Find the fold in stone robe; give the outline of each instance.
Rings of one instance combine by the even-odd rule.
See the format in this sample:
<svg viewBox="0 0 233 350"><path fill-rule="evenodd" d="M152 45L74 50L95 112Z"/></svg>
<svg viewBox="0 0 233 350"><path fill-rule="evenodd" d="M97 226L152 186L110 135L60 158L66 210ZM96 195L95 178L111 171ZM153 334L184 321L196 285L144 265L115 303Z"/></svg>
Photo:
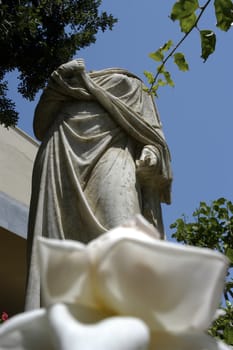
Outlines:
<svg viewBox="0 0 233 350"><path fill-rule="evenodd" d="M29 271L26 304L26 309L40 307L40 284L37 263L36 238L40 236L59 239L70 239L87 243L109 229L122 223L136 214L145 212L147 217L162 233L163 229L160 202L169 203L171 178L169 152L161 128L159 118L152 99L143 89L143 83L136 77L122 69L109 69L88 74L84 71L68 71L65 64L53 73L35 111L34 126L35 135L42 141L34 166L28 232L29 254ZM147 185L140 184L136 176L135 160L139 158L144 145L149 145L160 160L160 171L152 179L149 190Z"/></svg>

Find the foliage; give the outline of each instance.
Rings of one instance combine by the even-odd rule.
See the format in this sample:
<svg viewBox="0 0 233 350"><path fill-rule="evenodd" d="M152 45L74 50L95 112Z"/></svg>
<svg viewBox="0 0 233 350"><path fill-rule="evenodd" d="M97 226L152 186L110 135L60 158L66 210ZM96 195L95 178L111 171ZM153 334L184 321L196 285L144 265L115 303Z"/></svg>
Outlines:
<svg viewBox="0 0 233 350"><path fill-rule="evenodd" d="M213 5L216 21L216 25L220 30L227 31L230 29L233 23L233 4L232 0L207 0L202 6L199 0L177 0L173 6L170 15L171 20L179 22L180 31L185 34L175 46L171 40L167 41L162 47L149 55L154 61L159 62L159 65L155 74L151 72L145 71L144 73L150 86L150 87L145 90L156 96L157 96L158 87L167 85L174 86L174 83L169 72L166 70L166 64L169 59L173 58L174 62L181 71L186 71L190 69L183 53L177 51L180 46L193 30L198 30L201 44L201 56L205 62L211 54L215 51L216 43L216 33L211 29L200 29L199 26L200 20L209 5Z"/></svg>
<svg viewBox="0 0 233 350"><path fill-rule="evenodd" d="M18 114L15 110L15 106L14 102L7 98L7 89L8 91L7 83L6 81L2 81L1 83L0 81L0 124L4 124L7 127L11 125L16 125L18 118Z"/></svg>
<svg viewBox="0 0 233 350"><path fill-rule="evenodd" d="M193 222L187 222L187 218L184 216L178 219L170 227L176 231L171 235L179 242L190 245L209 248L220 252L226 255L229 260L229 267L225 285L224 296L225 300L222 307L224 314L218 317L214 322L209 332L212 335L223 340L228 344L233 345L233 281L232 277L233 259L233 203L223 198L219 198L218 200L214 200L209 206L205 202L201 202L199 207L193 214Z"/></svg>
<svg viewBox="0 0 233 350"><path fill-rule="evenodd" d="M223 310L223 314L218 317L213 323L212 327L209 330L209 334L221 340L230 345L233 345L233 307L232 303L228 302L227 302L226 306Z"/></svg>
<svg viewBox="0 0 233 350"><path fill-rule="evenodd" d="M15 106L13 102L7 98L7 82L3 80L6 73L18 68L20 82L18 86L18 91L27 99L32 100L40 89L43 88L51 72L61 64L71 59L74 55L76 51L87 46L95 42L97 31L102 30L111 29L116 21L111 14L109 15L105 12L99 13L98 9L101 4L101 0L34 0L30 1L24 0L0 0L0 45L1 49L0 64L0 123L7 126L17 124L18 114L15 110Z"/></svg>

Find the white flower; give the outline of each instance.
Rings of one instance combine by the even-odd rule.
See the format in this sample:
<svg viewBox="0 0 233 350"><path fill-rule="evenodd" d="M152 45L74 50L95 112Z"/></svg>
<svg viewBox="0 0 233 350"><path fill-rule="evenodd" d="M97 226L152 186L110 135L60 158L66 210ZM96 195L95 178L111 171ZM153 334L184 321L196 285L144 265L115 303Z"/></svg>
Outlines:
<svg viewBox="0 0 233 350"><path fill-rule="evenodd" d="M41 314L34 314L34 334L32 330L30 336L34 343L37 336L38 323L45 330L40 333L51 345L50 349L115 350L144 349L169 350L212 350L228 348L205 334L212 321L221 297L227 265L225 256L211 250L184 246L155 239L151 227L141 219L136 219L136 224L115 228L87 245L72 241L64 241L40 239L39 246L43 303L45 307ZM26 317L33 317L33 312L22 315L17 325L18 332L21 332L22 339L28 336L25 331ZM16 328L13 324L10 331L3 327L0 331L6 342ZM19 348L22 349L38 349L35 347ZM7 323L9 328L11 322L17 322L13 319ZM2 346L0 336L0 349L8 349ZM94 346L93 338L97 339ZM99 340L103 341L98 345Z"/></svg>

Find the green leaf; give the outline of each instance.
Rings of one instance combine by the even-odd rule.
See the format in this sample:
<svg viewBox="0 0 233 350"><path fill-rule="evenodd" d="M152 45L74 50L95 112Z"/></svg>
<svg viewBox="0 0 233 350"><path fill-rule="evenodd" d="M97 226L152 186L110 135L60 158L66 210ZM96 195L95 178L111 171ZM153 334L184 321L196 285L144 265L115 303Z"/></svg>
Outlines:
<svg viewBox="0 0 233 350"><path fill-rule="evenodd" d="M163 74L166 80L166 83L170 86L174 87L175 85L173 81L169 72L168 71L164 71L166 72L163 72Z"/></svg>
<svg viewBox="0 0 233 350"><path fill-rule="evenodd" d="M161 79L158 79L157 84L159 86L163 86L167 85L167 82Z"/></svg>
<svg viewBox="0 0 233 350"><path fill-rule="evenodd" d="M226 285L226 290L228 291L232 289L233 289L233 282L227 282Z"/></svg>
<svg viewBox="0 0 233 350"><path fill-rule="evenodd" d="M195 13L199 6L198 0L179 0L181 1L177 1L173 7L170 18L174 21L179 19L181 31L186 33L188 32L195 26L197 18Z"/></svg>
<svg viewBox="0 0 233 350"><path fill-rule="evenodd" d="M195 12L199 7L199 5L198 0L180 0L175 3L172 9L171 14L170 16L173 21L178 20L180 20L186 17L188 17L195 13Z"/></svg>
<svg viewBox="0 0 233 350"><path fill-rule="evenodd" d="M233 4L231 0L215 0L214 3L216 19L217 19L217 27L224 31L228 31L230 28L233 22Z"/></svg>
<svg viewBox="0 0 233 350"><path fill-rule="evenodd" d="M153 73L152 73L148 71L145 71L143 72L146 77L149 84L153 84L154 82L154 77Z"/></svg>
<svg viewBox="0 0 233 350"><path fill-rule="evenodd" d="M143 91L147 92L148 94L150 90L148 87L147 87L143 87Z"/></svg>
<svg viewBox="0 0 233 350"><path fill-rule="evenodd" d="M227 206L230 212L233 214L233 205L229 200L227 203Z"/></svg>
<svg viewBox="0 0 233 350"><path fill-rule="evenodd" d="M188 71L189 69L188 63L186 62L185 57L183 53L176 53L173 55L175 64L176 64L181 71Z"/></svg>
<svg viewBox="0 0 233 350"><path fill-rule="evenodd" d="M201 43L201 47L202 51L201 56L204 60L205 61L208 59L209 55L213 53L215 50L216 40L216 36L214 32L210 30L202 30L200 31Z"/></svg>
<svg viewBox="0 0 233 350"><path fill-rule="evenodd" d="M173 41L171 40L168 41L159 49L164 52L169 50L173 45Z"/></svg>
<svg viewBox="0 0 233 350"><path fill-rule="evenodd" d="M157 83L156 85L153 86L151 90L151 93L156 97L158 97L157 91L159 87Z"/></svg>
<svg viewBox="0 0 233 350"><path fill-rule="evenodd" d="M224 340L227 344L232 345L233 345L233 326L229 325L227 325L224 330L223 332L224 336Z"/></svg>
<svg viewBox="0 0 233 350"><path fill-rule="evenodd" d="M164 64L162 64L157 67L157 72L160 74L164 72L165 70Z"/></svg>
<svg viewBox="0 0 233 350"><path fill-rule="evenodd" d="M171 47L173 44L172 40L168 40L165 44L156 51L149 54L149 57L158 62L162 62L164 58L164 52L168 51Z"/></svg>
<svg viewBox="0 0 233 350"><path fill-rule="evenodd" d="M161 50L162 49L158 49L158 50L154 52L149 54L149 57L158 62L164 61L163 60L164 56Z"/></svg>
<svg viewBox="0 0 233 350"><path fill-rule="evenodd" d="M219 198L215 201L212 202L215 203L213 202L217 203L219 205L224 205L226 203L226 199L222 197Z"/></svg>
<svg viewBox="0 0 233 350"><path fill-rule="evenodd" d="M180 21L180 25L181 31L186 33L188 32L195 26L197 18L195 14L195 13L192 14L186 17L181 19Z"/></svg>
<svg viewBox="0 0 233 350"><path fill-rule="evenodd" d="M233 264L233 249L228 247L226 251L226 255L228 259L229 259L232 264Z"/></svg>

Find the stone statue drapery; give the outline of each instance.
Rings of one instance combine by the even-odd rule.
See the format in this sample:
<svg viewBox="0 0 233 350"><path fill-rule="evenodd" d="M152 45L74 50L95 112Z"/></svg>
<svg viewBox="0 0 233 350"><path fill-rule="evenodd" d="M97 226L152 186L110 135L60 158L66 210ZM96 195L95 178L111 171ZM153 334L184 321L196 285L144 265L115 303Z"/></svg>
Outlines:
<svg viewBox="0 0 233 350"><path fill-rule="evenodd" d="M34 123L35 136L42 141L34 166L28 233L30 267L29 271L26 304L27 309L40 307L40 286L35 247L36 238L40 236L59 239L72 239L87 243L101 234L129 219L136 214L141 213L163 234L163 229L160 202L170 203L170 186L171 182L170 155L161 128L161 124L152 97L143 90L143 84L139 78L122 69L108 69L87 74L81 61L77 60L62 65L53 73L36 109Z"/></svg>

